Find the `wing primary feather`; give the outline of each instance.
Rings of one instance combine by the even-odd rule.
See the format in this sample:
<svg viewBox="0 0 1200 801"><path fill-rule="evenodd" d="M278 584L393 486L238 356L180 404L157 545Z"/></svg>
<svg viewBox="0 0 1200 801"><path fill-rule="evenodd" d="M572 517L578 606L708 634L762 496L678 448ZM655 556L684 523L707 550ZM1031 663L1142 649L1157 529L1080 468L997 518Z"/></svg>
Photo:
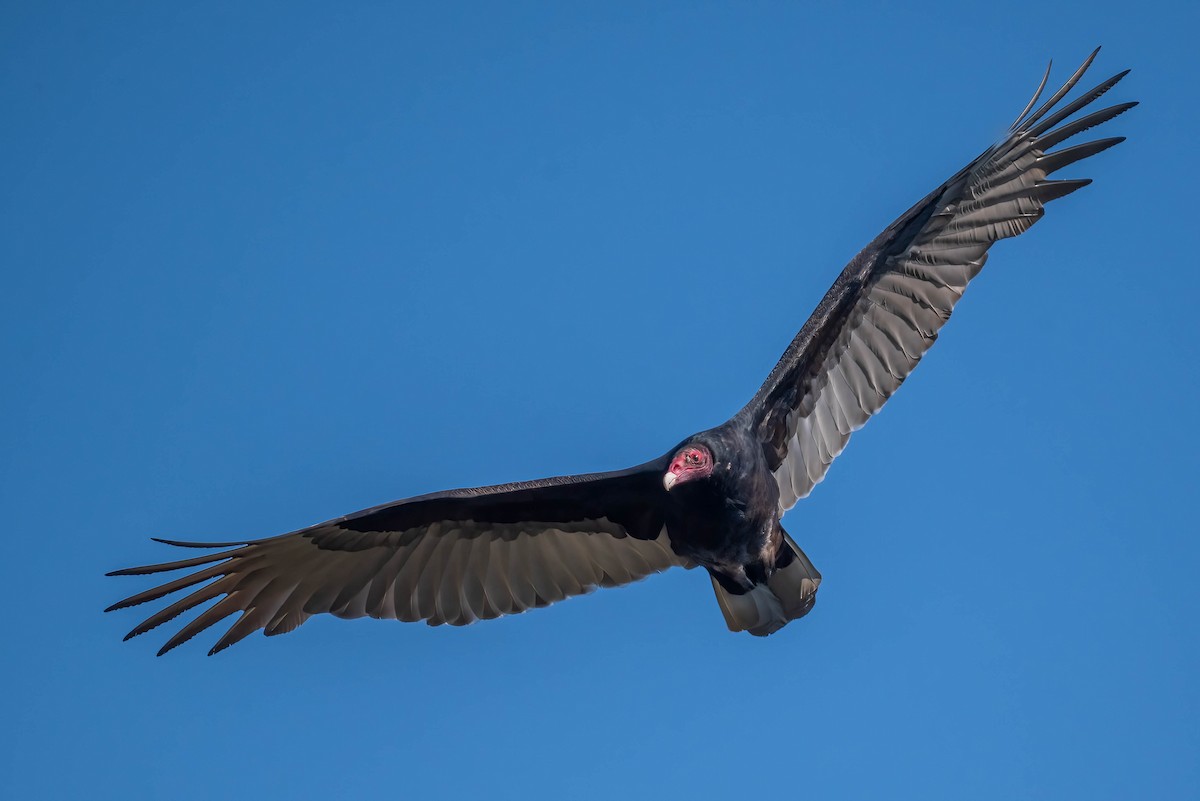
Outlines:
<svg viewBox="0 0 1200 801"><path fill-rule="evenodd" d="M1084 62L1059 90L1023 123L1025 127L1031 126L1058 103L1061 99L1069 93L1079 81L1090 66L1100 51L1100 47L1096 47Z"/></svg>
<svg viewBox="0 0 1200 801"><path fill-rule="evenodd" d="M1091 184L1093 179L1076 179L1070 180L1043 181L1036 184L1037 192L1036 196L1041 202L1046 203L1063 197Z"/></svg>
<svg viewBox="0 0 1200 801"><path fill-rule="evenodd" d="M1038 138L1038 147L1045 151L1070 138L1090 128L1108 121L1113 118L1138 105L1137 100L1104 108L1047 133Z"/></svg>
<svg viewBox="0 0 1200 801"><path fill-rule="evenodd" d="M178 591L226 573L229 566L225 564L219 564L142 592L117 602L106 609L107 612L139 605L146 602L155 600Z"/></svg>
<svg viewBox="0 0 1200 801"><path fill-rule="evenodd" d="M227 548L255 544L268 541L266 540L248 540L221 542L199 542L174 540L152 537L152 541L177 547L190 548Z"/></svg>
<svg viewBox="0 0 1200 801"><path fill-rule="evenodd" d="M1083 143L1044 155L1038 158L1037 165L1047 176L1076 162L1099 153L1125 141L1125 136L1102 139Z"/></svg>
<svg viewBox="0 0 1200 801"><path fill-rule="evenodd" d="M235 593L231 593L191 621L172 637L156 654L160 657L194 637L195 635L239 611L240 607Z"/></svg>
<svg viewBox="0 0 1200 801"><path fill-rule="evenodd" d="M212 583L199 589L145 619L124 637L125 641L145 633L173 619L184 612L234 589L236 585L238 576L226 576Z"/></svg>
<svg viewBox="0 0 1200 801"><path fill-rule="evenodd" d="M329 575L340 566L337 561L327 560L306 570L302 576L298 576L295 586L291 589L266 628L267 637L293 630L312 615L305 608L313 598L321 586L329 581ZM297 545L308 547L308 543L300 540Z"/></svg>
<svg viewBox="0 0 1200 801"><path fill-rule="evenodd" d="M1083 94L1067 105L1028 130L1036 137L1049 130L1085 106L1093 102L1108 91L1129 73L1128 69L1115 75Z"/></svg>
<svg viewBox="0 0 1200 801"><path fill-rule="evenodd" d="M239 580L226 596L185 625L176 636L179 640L173 646L170 642L159 652L160 656L172 648L189 640L200 632L209 628L230 615L250 609L264 587L268 586L273 578L268 570L260 570L250 574L239 576Z"/></svg>
<svg viewBox="0 0 1200 801"><path fill-rule="evenodd" d="M1053 60L1050 60L1038 86L1034 94L1009 128L1010 132L1015 131L1023 121L1025 117L1038 101L1048 82L1053 64Z"/></svg>
<svg viewBox="0 0 1200 801"><path fill-rule="evenodd" d="M269 605L260 600L269 596L274 588L287 582L277 576L271 580L258 592L253 600L245 604L245 610L235 623L227 630L213 647L207 653L211 656L240 641L253 632L263 628L266 622L270 620L286 598L286 593L276 593L274 605Z"/></svg>
<svg viewBox="0 0 1200 801"><path fill-rule="evenodd" d="M231 551L227 551L176 561L129 568L114 571L104 574L108 576L125 576L146 575L163 572L167 572L194 567L230 558L243 549L237 548Z"/></svg>
<svg viewBox="0 0 1200 801"><path fill-rule="evenodd" d="M260 615L257 610L251 609L244 612L207 653L208 656L212 656L235 644L263 626L259 620Z"/></svg>

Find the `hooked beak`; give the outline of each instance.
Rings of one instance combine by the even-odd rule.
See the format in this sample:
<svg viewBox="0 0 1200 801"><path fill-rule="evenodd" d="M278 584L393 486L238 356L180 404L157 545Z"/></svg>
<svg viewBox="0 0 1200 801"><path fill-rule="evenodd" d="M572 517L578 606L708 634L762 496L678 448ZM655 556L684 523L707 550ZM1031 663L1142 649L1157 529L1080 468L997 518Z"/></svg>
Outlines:
<svg viewBox="0 0 1200 801"><path fill-rule="evenodd" d="M676 473L668 471L663 477L663 484L668 493L676 483L679 477Z"/></svg>

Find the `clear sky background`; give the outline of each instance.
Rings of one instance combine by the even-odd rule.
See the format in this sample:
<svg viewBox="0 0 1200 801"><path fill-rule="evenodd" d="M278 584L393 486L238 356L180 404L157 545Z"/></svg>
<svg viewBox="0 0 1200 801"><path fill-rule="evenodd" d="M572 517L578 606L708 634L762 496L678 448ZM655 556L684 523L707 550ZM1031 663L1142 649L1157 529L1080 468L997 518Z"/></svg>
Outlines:
<svg viewBox="0 0 1200 801"><path fill-rule="evenodd" d="M0 795L10 799L439 798L1188 799L1200 784L1198 459L1197 74L1195 3L1076 4L712 4L199 4L6 3L0 15L0 255L3 278L0 498L5 512L0 718ZM727 417L751 395L845 262L899 213L995 140L1025 103L1049 57L1063 80L1097 43L1105 46L1089 81L1134 68L1111 98L1143 102L1104 130L1129 142L1069 171L1097 183L1061 202L1025 237L1000 244L927 360L786 522L826 577L814 613L767 640L727 633L705 574L680 571L517 617L461 629L317 618L286 638L254 637L211 659L213 632L157 660L167 629L121 644L142 610L101 615L101 608L150 582L102 577L104 571L173 556L149 536L233 540L281 533L368 506L431 490L630 466Z"/></svg>

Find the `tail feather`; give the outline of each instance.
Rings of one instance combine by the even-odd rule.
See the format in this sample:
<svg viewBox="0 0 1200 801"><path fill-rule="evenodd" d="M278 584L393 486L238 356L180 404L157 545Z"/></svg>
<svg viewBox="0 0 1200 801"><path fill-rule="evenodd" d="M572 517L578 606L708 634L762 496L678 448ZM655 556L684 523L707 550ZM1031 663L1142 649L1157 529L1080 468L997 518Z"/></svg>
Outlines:
<svg viewBox="0 0 1200 801"><path fill-rule="evenodd" d="M814 605L821 576L805 554L787 533L783 532L786 547L781 553L774 572L765 584L760 584L739 595L729 592L713 576L712 581L715 594L730 631L747 631L756 636L766 636L780 629L789 622L807 614Z"/></svg>

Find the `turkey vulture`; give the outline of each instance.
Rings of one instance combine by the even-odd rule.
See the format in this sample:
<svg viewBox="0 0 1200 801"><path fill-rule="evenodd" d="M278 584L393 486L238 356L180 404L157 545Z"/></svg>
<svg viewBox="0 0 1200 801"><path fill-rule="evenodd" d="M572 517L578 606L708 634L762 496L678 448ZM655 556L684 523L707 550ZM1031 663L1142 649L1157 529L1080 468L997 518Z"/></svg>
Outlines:
<svg viewBox="0 0 1200 801"><path fill-rule="evenodd" d="M234 613L241 614L211 650L214 654L259 629L268 635L290 632L316 613L457 625L522 612L602 587L622 585L675 566L706 569L728 628L764 637L812 609L821 575L779 522L784 513L813 490L851 437L884 404L930 347L971 279L981 271L993 242L1020 234L1042 217L1045 204L1085 186L1090 180L1049 180L1047 176L1124 140L1108 137L1052 151L1071 137L1120 115L1136 103L1113 105L1067 121L1113 87L1128 71L1118 74L1063 105L1098 50L1044 104L1037 106L1050 72L1005 136L898 218L846 266L749 403L724 424L688 437L662 456L625 470L434 493L390 503L280 536L256 540L200 543L158 540L182 548L219 549L176 561L115 571L109 575L145 575L180 570L194 571L115 603L109 611L159 599L197 585L204 585L144 620L125 639L141 634L218 597L165 643L160 655Z"/></svg>

